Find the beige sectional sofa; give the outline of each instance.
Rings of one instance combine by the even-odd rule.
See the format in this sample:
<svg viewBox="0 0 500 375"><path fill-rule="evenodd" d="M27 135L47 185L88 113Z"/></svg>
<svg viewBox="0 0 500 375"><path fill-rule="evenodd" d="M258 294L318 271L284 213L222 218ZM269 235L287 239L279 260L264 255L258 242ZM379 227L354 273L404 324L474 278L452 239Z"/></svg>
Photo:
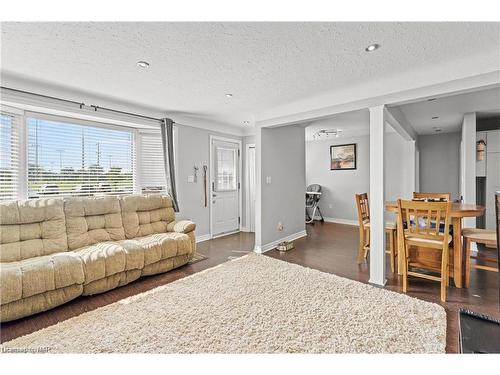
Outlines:
<svg viewBox="0 0 500 375"><path fill-rule="evenodd" d="M142 276L165 272L187 263L193 256L196 250L195 235L195 224L189 221L176 221L170 197L158 195L132 195L122 197L110 196L79 198L61 198L0 202L0 285L1 321L6 322L50 309L82 295L90 295L104 292L131 282Z"/></svg>

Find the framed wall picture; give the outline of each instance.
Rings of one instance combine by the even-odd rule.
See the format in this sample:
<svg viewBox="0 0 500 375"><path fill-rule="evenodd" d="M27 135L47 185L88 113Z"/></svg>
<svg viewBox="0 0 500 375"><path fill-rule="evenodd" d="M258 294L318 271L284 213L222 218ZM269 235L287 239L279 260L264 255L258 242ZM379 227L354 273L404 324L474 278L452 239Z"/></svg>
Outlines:
<svg viewBox="0 0 500 375"><path fill-rule="evenodd" d="M345 144L341 145L334 145L330 146L330 170L355 170L356 168L357 155L356 152L356 144Z"/></svg>

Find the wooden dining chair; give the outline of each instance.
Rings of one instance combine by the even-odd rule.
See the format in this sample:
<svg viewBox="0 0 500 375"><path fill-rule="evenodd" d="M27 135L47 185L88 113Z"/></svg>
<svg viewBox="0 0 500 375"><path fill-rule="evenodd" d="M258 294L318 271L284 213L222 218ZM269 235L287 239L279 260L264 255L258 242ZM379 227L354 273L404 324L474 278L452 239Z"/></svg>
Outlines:
<svg viewBox="0 0 500 375"><path fill-rule="evenodd" d="M416 277L434 281L439 281L441 284L441 291L440 295L441 301L446 302L446 289L448 284L449 272L448 262L449 256L449 246L452 238L448 230L443 229L449 227L450 220L451 202L432 202L410 201L398 199L398 230L402 231L401 236L403 244L403 251L399 252L402 257L403 292L407 293L408 276ZM440 271L433 269L429 270L440 274L439 276L418 272L417 269L426 269L425 265L419 264L412 259L410 249L413 246L424 248L435 249L441 251L441 262ZM444 227L435 223L441 223L444 219Z"/></svg>
<svg viewBox="0 0 500 375"><path fill-rule="evenodd" d="M465 285L468 289L470 285L470 273L471 267L488 271L499 272L500 253L498 250L499 244L498 244L500 233L500 215L499 211L500 199L500 193L495 194L496 212L496 229L494 230L475 228L465 228L462 230L464 254L465 258ZM486 247L478 251L477 255L471 255L471 244L472 242L483 245ZM494 248L494 252L497 252L496 256L492 256L493 250L491 252L488 248ZM492 265L477 264L478 259L483 263L491 264ZM476 263L471 266L471 259L476 259Z"/></svg>
<svg viewBox="0 0 500 375"><path fill-rule="evenodd" d="M370 216L368 196L366 192L361 194L356 194L355 197L358 213L359 231L359 242L357 263L360 264L366 259L370 246ZM397 253L396 249L397 247L396 227L395 223L387 222L385 224L385 230L389 237L389 250L385 250L390 257L390 262L391 272L395 272L396 259Z"/></svg>
<svg viewBox="0 0 500 375"><path fill-rule="evenodd" d="M426 192L413 192L413 199L443 199L447 201L451 201L451 193L446 193Z"/></svg>

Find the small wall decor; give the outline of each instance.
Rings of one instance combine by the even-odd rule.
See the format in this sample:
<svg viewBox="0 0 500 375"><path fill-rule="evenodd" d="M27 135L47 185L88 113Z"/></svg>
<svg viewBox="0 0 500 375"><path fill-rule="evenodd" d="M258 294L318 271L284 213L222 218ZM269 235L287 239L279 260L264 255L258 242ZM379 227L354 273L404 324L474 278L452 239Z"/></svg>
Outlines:
<svg viewBox="0 0 500 375"><path fill-rule="evenodd" d="M345 144L341 145L334 145L330 146L330 170L352 170L356 169L356 161L357 157L356 150L356 144Z"/></svg>

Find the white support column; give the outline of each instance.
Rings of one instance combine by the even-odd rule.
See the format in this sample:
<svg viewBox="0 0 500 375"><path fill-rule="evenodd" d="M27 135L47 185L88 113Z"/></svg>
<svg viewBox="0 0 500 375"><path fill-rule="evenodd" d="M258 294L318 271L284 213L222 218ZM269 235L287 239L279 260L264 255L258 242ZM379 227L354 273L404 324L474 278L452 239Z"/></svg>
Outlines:
<svg viewBox="0 0 500 375"><path fill-rule="evenodd" d="M370 201L370 276L369 281L370 283L382 286L386 284L385 267L385 235L384 212L385 195L384 178L384 140L385 108L383 104L382 106L370 107L370 191L369 197Z"/></svg>
<svg viewBox="0 0 500 375"><path fill-rule="evenodd" d="M255 243L254 252L258 253L262 253L262 185L262 157L261 159L262 149L261 145L262 137L262 132L261 127L256 124L255 131L255 196L256 200L255 205Z"/></svg>
<svg viewBox="0 0 500 375"><path fill-rule="evenodd" d="M476 202L476 120L476 113L466 113L464 116L462 126L462 143L461 188L461 193L464 203L475 204ZM464 227L471 227L475 228L476 225L474 217L462 219Z"/></svg>

